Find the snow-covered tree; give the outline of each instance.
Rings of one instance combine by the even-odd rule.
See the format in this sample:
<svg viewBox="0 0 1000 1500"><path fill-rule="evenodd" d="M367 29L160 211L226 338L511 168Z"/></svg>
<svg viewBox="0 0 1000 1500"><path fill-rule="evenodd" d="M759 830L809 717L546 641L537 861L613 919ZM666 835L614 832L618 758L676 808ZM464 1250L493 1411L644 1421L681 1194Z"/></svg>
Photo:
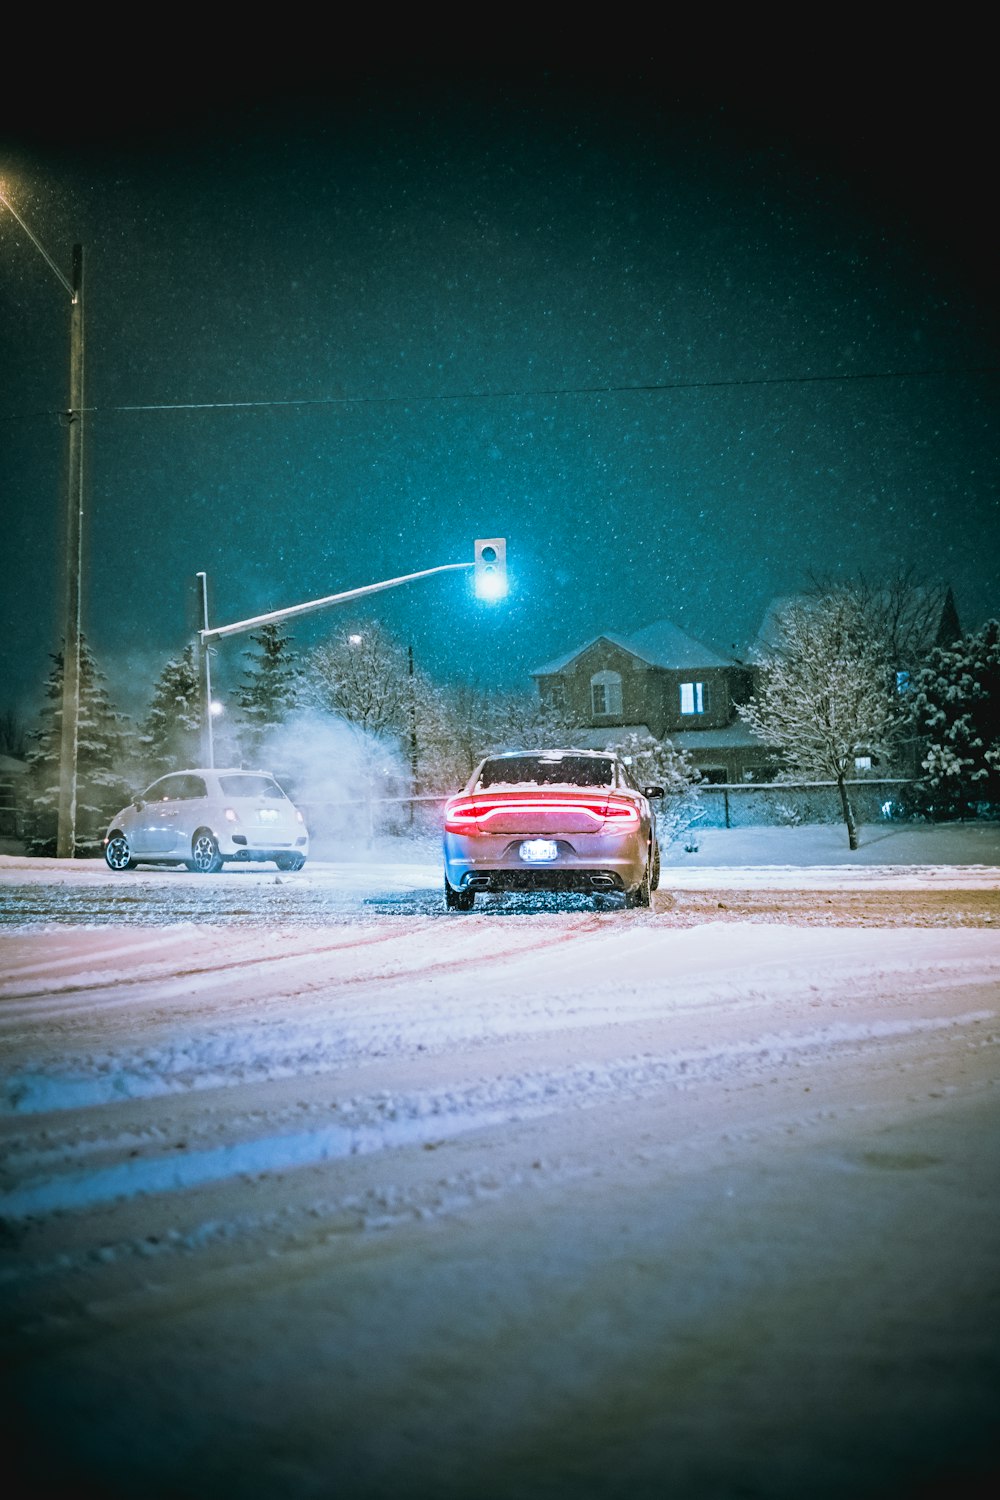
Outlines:
<svg viewBox="0 0 1000 1500"><path fill-rule="evenodd" d="M246 760L256 761L265 740L275 729L284 724L297 707L300 689L299 671L294 658L291 639L282 623L267 623L249 637L258 649L247 649L243 653L249 664L237 693L237 699L242 719L239 729L240 743Z"/></svg>
<svg viewBox="0 0 1000 1500"><path fill-rule="evenodd" d="M928 807L941 816L958 816L968 812L976 802L1000 802L1000 622L991 620L978 631L933 651L926 667L913 678L910 696L915 727L925 740L924 791Z"/></svg>
<svg viewBox="0 0 1000 1500"><path fill-rule="evenodd" d="M534 694L489 691L473 683L438 692L437 742L434 748L435 790L452 791L463 784L480 760L487 755L515 749L552 748L572 744L571 724L562 710L540 701Z"/></svg>
<svg viewBox="0 0 1000 1500"><path fill-rule="evenodd" d="M302 708L330 716L353 735L353 791L366 805L369 836L377 825L372 805L388 796L406 796L403 754L410 730L412 697L407 651L376 621L341 626L308 654L302 670Z"/></svg>
<svg viewBox="0 0 1000 1500"><path fill-rule="evenodd" d="M370 736L401 738L407 729L409 699L407 651L378 623L370 621L339 629L309 653L302 672L303 697L309 705L332 714Z"/></svg>
<svg viewBox="0 0 1000 1500"><path fill-rule="evenodd" d="M737 709L742 718L767 743L779 749L789 768L803 776L835 780L852 851L858 847L857 825L847 786L859 755L889 755L901 732L905 716L895 689L895 670L883 636L873 630L863 601L851 588L831 588L826 592L793 600L776 619L770 645L759 653L757 687L751 701Z"/></svg>
<svg viewBox="0 0 1000 1500"><path fill-rule="evenodd" d="M911 675L924 665L933 647L948 646L962 634L952 590L944 583L929 583L921 579L913 568L907 568L885 577L860 572L847 584L815 578L806 597L821 599L837 591L849 590L870 637L882 642L885 655L896 671Z"/></svg>
<svg viewBox="0 0 1000 1500"><path fill-rule="evenodd" d="M469 775L468 758L461 716L456 710L455 695L415 668L411 682L412 706L408 708L408 727L402 743L402 750L410 766L414 790L419 795L435 795L453 792Z"/></svg>
<svg viewBox="0 0 1000 1500"><path fill-rule="evenodd" d="M147 774L150 778L198 764L200 757L200 687L193 646L188 644L180 657L168 661L155 684L149 709L139 735L139 746Z"/></svg>
<svg viewBox="0 0 1000 1500"><path fill-rule="evenodd" d="M102 836L112 815L129 799L130 739L127 718L115 710L104 687L105 680L85 640L81 640L77 745L76 853L82 857L100 853ZM55 852L59 811L64 658L61 652L51 657L53 665L45 687L45 701L38 726L28 734L28 803L26 813L26 834L29 853L47 856Z"/></svg>
<svg viewBox="0 0 1000 1500"><path fill-rule="evenodd" d="M640 786L660 785L665 795L657 807L657 833L661 849L665 849L689 829L700 813L697 786L701 776L685 752L677 748L669 739L661 741L650 735L642 735L629 731L607 745L626 761Z"/></svg>

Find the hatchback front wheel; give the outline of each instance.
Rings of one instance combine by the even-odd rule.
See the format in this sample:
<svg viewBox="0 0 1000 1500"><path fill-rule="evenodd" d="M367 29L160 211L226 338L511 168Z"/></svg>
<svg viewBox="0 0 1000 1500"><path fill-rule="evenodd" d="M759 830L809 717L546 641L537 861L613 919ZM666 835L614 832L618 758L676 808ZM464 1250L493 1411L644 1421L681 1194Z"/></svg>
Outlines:
<svg viewBox="0 0 1000 1500"><path fill-rule="evenodd" d="M117 832L108 839L105 848L105 859L109 868L116 872L120 872L135 868L136 862L133 858L128 840L123 833Z"/></svg>

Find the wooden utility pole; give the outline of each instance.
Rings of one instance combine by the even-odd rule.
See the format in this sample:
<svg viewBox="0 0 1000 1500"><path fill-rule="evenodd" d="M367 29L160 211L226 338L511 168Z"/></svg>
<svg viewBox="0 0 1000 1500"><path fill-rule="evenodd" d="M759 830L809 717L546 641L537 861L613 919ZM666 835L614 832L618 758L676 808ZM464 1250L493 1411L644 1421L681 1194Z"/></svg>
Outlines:
<svg viewBox="0 0 1000 1500"><path fill-rule="evenodd" d="M84 364L84 246L77 244L73 248L71 293L67 484L65 518L65 597L59 803L56 852L58 858L73 858L76 844L77 776L80 702L81 602L83 512Z"/></svg>

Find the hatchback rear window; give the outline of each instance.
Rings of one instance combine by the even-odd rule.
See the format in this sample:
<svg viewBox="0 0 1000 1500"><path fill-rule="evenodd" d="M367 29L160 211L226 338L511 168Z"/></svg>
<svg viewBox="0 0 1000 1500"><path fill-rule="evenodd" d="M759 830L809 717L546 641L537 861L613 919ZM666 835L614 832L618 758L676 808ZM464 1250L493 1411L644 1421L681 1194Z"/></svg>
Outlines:
<svg viewBox="0 0 1000 1500"><path fill-rule="evenodd" d="M483 764L476 786L482 789L499 785L569 785L610 787L614 785L614 762L611 758L564 755L551 757L537 756L513 756L488 760Z"/></svg>
<svg viewBox="0 0 1000 1500"><path fill-rule="evenodd" d="M219 781L222 792L228 797L236 798L262 796L284 800L285 795L277 783L270 776L247 774L220 776Z"/></svg>

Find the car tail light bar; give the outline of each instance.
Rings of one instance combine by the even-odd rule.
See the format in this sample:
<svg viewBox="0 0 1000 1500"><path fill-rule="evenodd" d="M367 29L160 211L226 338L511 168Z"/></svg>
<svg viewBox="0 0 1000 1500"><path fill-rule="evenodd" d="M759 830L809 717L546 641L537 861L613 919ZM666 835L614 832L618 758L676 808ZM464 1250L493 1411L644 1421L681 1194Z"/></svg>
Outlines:
<svg viewBox="0 0 1000 1500"><path fill-rule="evenodd" d="M494 797L479 795L453 798L445 805L444 820L445 831L455 833L489 833L491 822L515 812L551 812L563 809L585 814L593 820L594 829L626 833L638 829L640 822L639 810L629 798L610 796L576 796L560 793L554 794L501 795Z"/></svg>

